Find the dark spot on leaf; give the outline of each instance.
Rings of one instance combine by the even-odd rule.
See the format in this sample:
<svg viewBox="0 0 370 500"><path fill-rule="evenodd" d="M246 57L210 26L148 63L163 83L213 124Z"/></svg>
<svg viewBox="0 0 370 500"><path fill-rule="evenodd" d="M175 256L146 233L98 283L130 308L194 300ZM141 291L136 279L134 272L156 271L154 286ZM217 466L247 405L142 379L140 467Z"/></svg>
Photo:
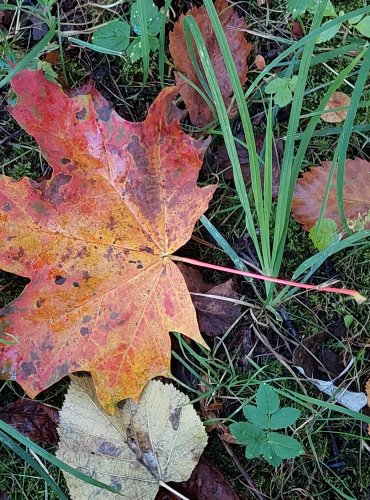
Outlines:
<svg viewBox="0 0 370 500"><path fill-rule="evenodd" d="M83 271L82 274L83 279L86 281L88 281L91 277L88 271Z"/></svg>
<svg viewBox="0 0 370 500"><path fill-rule="evenodd" d="M113 320L117 319L119 317L119 313L117 312L112 312L110 315L110 319Z"/></svg>
<svg viewBox="0 0 370 500"><path fill-rule="evenodd" d="M66 279L66 278L59 275L58 274L55 278L55 284L58 285L63 285L65 283Z"/></svg>
<svg viewBox="0 0 370 500"><path fill-rule="evenodd" d="M41 299L41 298L37 300L36 303L36 308L39 308L37 309L41 308L42 305L45 301L45 299Z"/></svg>
<svg viewBox="0 0 370 500"><path fill-rule="evenodd" d="M77 257L79 258L86 257L90 256L90 253L86 246L83 246L77 253Z"/></svg>
<svg viewBox="0 0 370 500"><path fill-rule="evenodd" d="M142 246L141 248L140 246L140 251L152 254L154 254L154 250L151 248L146 246Z"/></svg>
<svg viewBox="0 0 370 500"><path fill-rule="evenodd" d="M85 315L82 320L82 323L88 323L92 318L93 317L89 315Z"/></svg>
<svg viewBox="0 0 370 500"><path fill-rule="evenodd" d="M72 176L61 173L57 175L51 180L46 192L46 197L51 200L55 201L59 201L61 200L60 191L61 188L66 185L71 181L71 177Z"/></svg>
<svg viewBox="0 0 370 500"><path fill-rule="evenodd" d="M127 148L128 150L131 154L134 160L138 167L139 168L145 169L147 168L149 164L148 160L146 156L146 152L142 145L141 144L137 135L132 135L131 137L131 141L128 145Z"/></svg>
<svg viewBox="0 0 370 500"><path fill-rule="evenodd" d="M89 334L90 332L89 328L87 327L81 327L80 331L81 335L84 335L82 336Z"/></svg>
<svg viewBox="0 0 370 500"><path fill-rule="evenodd" d="M140 262L142 261L138 261L136 267L138 269L142 269L144 267L142 263Z"/></svg>
<svg viewBox="0 0 370 500"><path fill-rule="evenodd" d="M34 362L25 362L21 364L21 369L24 375L27 377L32 374L35 374L37 370L36 369L33 363Z"/></svg>
<svg viewBox="0 0 370 500"><path fill-rule="evenodd" d="M174 430L177 430L179 426L181 413L181 408L179 407L177 408L175 408L173 412L170 414L169 419Z"/></svg>
<svg viewBox="0 0 370 500"><path fill-rule="evenodd" d="M23 248L19 248L17 255L14 258L14 260L19 260L24 256L24 252L25 253Z"/></svg>
<svg viewBox="0 0 370 500"><path fill-rule="evenodd" d="M117 457L120 453L120 451L114 444L107 441L103 441L105 442L101 443L98 449L102 454L114 457Z"/></svg>
<svg viewBox="0 0 370 500"><path fill-rule="evenodd" d="M73 286L75 287L79 287L81 285L77 282L73 282Z"/></svg>
<svg viewBox="0 0 370 500"><path fill-rule="evenodd" d="M109 261L112 261L113 251L113 247L109 246L106 253L102 256L105 258Z"/></svg>
<svg viewBox="0 0 370 500"><path fill-rule="evenodd" d="M67 165L67 164L71 163L71 160L68 158L63 158L60 160L63 165Z"/></svg>
<svg viewBox="0 0 370 500"><path fill-rule="evenodd" d="M6 213L11 211L13 207L12 206L10 202L8 201L3 204L3 209Z"/></svg>
<svg viewBox="0 0 370 500"><path fill-rule="evenodd" d="M122 489L122 484L117 480L115 481L113 481L110 486L113 488L114 488L118 491L121 491Z"/></svg>
<svg viewBox="0 0 370 500"><path fill-rule="evenodd" d="M87 113L86 108L83 108L83 109L77 112L76 114L76 118L79 120L81 120L85 118Z"/></svg>
<svg viewBox="0 0 370 500"><path fill-rule="evenodd" d="M95 108L97 113L100 120L106 122L110 119L110 114L111 116L112 108L108 105L103 106L98 108Z"/></svg>
<svg viewBox="0 0 370 500"><path fill-rule="evenodd" d="M109 230L114 230L117 224L114 218L114 217L111 216L109 220L109 224L108 222L107 227Z"/></svg>

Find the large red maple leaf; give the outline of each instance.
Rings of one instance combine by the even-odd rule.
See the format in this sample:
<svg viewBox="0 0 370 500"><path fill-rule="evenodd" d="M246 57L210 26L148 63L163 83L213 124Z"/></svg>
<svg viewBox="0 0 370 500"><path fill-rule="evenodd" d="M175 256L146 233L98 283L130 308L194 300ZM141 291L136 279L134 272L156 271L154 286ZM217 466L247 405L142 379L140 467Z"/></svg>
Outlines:
<svg viewBox="0 0 370 500"><path fill-rule="evenodd" d="M18 345L4 346L0 352L0 376L18 381L31 398L69 373L83 370L91 372L100 400L108 412L113 412L118 401L130 397L137 399L147 381L156 375L168 375L170 359L170 331L180 332L202 343L191 299L180 271L168 256L189 240L197 218L206 210L215 186L200 188L196 184L207 142L194 139L184 133L179 124L182 112L171 103L177 88L164 89L151 107L144 123L133 123L122 119L90 84L68 95L57 84L47 81L41 71L24 70L13 79L12 86L19 99L11 114L24 129L36 139L43 155L54 171L50 179L38 183L25 177L19 181L0 175L0 268L30 279L21 296L0 311L0 326L3 332L15 335L19 340Z"/></svg>

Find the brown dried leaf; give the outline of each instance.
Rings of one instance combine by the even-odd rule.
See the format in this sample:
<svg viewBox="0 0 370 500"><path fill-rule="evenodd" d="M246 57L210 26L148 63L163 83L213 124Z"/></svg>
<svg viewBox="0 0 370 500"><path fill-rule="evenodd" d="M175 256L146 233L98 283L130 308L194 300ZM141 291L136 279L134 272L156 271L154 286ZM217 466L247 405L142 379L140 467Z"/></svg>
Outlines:
<svg viewBox="0 0 370 500"><path fill-rule="evenodd" d="M332 112L326 112L321 115L321 119L326 122L331 123L339 123L345 120L349 110L336 110L334 109L350 105L351 99L349 96L342 92L335 92L330 99L324 110L328 110L332 109Z"/></svg>
<svg viewBox="0 0 370 500"><path fill-rule="evenodd" d="M303 37L304 35L304 33L301 24L297 21L293 21L292 26L292 34L294 35L296 39L299 39Z"/></svg>
<svg viewBox="0 0 370 500"><path fill-rule="evenodd" d="M255 64L258 70L263 71L266 67L266 63L264 58L262 55L258 54L255 59Z"/></svg>
<svg viewBox="0 0 370 500"><path fill-rule="evenodd" d="M239 500L239 496L234 492L227 480L225 475L216 469L213 465L203 458L201 458L188 481L179 483L169 483L175 490L193 500ZM161 487L155 500L178 500L178 497Z"/></svg>
<svg viewBox="0 0 370 500"><path fill-rule="evenodd" d="M302 225L305 230L309 231L318 219L328 177L331 166L331 162L323 162L321 166L314 166L308 171L304 173L297 183L292 205L292 215L295 220ZM345 163L344 188L343 194L344 210L346 218L356 220L359 214L363 215L368 213L370 209L370 162L359 158L353 160L348 159ZM334 220L340 228L341 224L338 207L336 185L336 173L333 179L332 187L330 188L328 200L324 214L324 217ZM367 223L366 228L370 229L370 223Z"/></svg>
<svg viewBox="0 0 370 500"><path fill-rule="evenodd" d="M345 368L345 364L342 355L325 345L331 337L327 332L320 332L307 338L303 339L301 345L297 346L293 354L293 365L303 368L306 375L309 377L322 380L331 380L336 379Z"/></svg>
<svg viewBox="0 0 370 500"><path fill-rule="evenodd" d="M209 285L203 281L201 273L187 266L179 265L190 293L203 293L210 296L199 296L192 295L193 304L197 312L197 316L200 330L205 334L217 336L225 332L241 314L241 307L233 302L217 299L211 296L220 296L233 299L238 299L239 297L235 290L234 280L230 279L225 282L215 286Z"/></svg>
<svg viewBox="0 0 370 500"><path fill-rule="evenodd" d="M56 444L58 441L57 427L59 420L59 414L58 410L44 404L26 399L19 399L0 408L0 419L13 427L21 433L31 439L47 443Z"/></svg>
<svg viewBox="0 0 370 500"><path fill-rule="evenodd" d="M190 116L192 123L200 128L212 121L213 117L212 111L196 90L186 83L180 73L183 74L197 86L202 88L191 60L186 45L183 27L184 15L182 15L170 34L170 51L175 65L180 72L175 73L176 81L180 86L180 92ZM247 76L247 58L250 52L252 45L247 42L243 32L246 28L245 22L225 0L216 0L215 7L217 11L232 53L237 69L241 83L245 84ZM191 8L186 14L194 17L204 38L207 49L220 86L226 107L230 105L233 92L227 70L208 15L204 6ZM229 116L234 116L237 111L234 107Z"/></svg>

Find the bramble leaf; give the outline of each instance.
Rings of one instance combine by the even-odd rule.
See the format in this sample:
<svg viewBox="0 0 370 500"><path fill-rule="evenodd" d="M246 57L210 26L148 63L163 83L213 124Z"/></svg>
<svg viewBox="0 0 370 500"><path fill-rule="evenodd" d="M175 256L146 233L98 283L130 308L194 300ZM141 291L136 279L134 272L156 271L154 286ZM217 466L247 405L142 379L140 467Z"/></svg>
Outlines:
<svg viewBox="0 0 370 500"><path fill-rule="evenodd" d="M278 395L270 385L264 383L260 385L258 390L256 394L256 401L258 409L267 414L271 414L276 412L279 408L280 404L280 399Z"/></svg>
<svg viewBox="0 0 370 500"><path fill-rule="evenodd" d="M271 450L279 457L283 459L292 458L296 457L303 454L304 450L300 443L296 439L286 435L274 432L267 433L267 440L271 447Z"/></svg>
<svg viewBox="0 0 370 500"><path fill-rule="evenodd" d="M130 27L126 21L118 20L113 20L100 28L96 30L92 38L92 43L98 46L117 51L122 52L126 50L129 44L130 40Z"/></svg>
<svg viewBox="0 0 370 500"><path fill-rule="evenodd" d="M246 418L253 424L258 427L262 429L266 429L269 428L269 419L267 414L259 408L255 406L244 406L243 408L243 412Z"/></svg>
<svg viewBox="0 0 370 500"><path fill-rule="evenodd" d="M274 450L272 445L268 442L264 442L260 447L263 458L271 465L275 466L279 466L282 462L283 459L277 456Z"/></svg>
<svg viewBox="0 0 370 500"><path fill-rule="evenodd" d="M269 423L269 428L274 430L286 428L294 424L299 417L301 413L298 409L285 407L280 409L276 412L271 415Z"/></svg>
<svg viewBox="0 0 370 500"><path fill-rule="evenodd" d="M240 422L236 423L232 423L230 426L230 430L235 438L239 443L247 445L252 442L261 442L266 439L265 436L266 436L265 432L254 425L250 423L246 422Z"/></svg>

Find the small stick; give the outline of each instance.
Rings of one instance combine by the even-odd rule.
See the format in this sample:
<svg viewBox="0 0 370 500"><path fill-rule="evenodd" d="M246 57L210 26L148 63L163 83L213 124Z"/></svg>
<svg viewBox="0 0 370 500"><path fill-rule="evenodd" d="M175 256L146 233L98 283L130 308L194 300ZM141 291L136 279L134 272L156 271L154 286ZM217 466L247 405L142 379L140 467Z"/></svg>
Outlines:
<svg viewBox="0 0 370 500"><path fill-rule="evenodd" d="M169 485L164 482L160 480L158 481L159 485L171 492L181 499L184 500L191 500L187 497L186 497L178 492L173 488L169 486Z"/></svg>

